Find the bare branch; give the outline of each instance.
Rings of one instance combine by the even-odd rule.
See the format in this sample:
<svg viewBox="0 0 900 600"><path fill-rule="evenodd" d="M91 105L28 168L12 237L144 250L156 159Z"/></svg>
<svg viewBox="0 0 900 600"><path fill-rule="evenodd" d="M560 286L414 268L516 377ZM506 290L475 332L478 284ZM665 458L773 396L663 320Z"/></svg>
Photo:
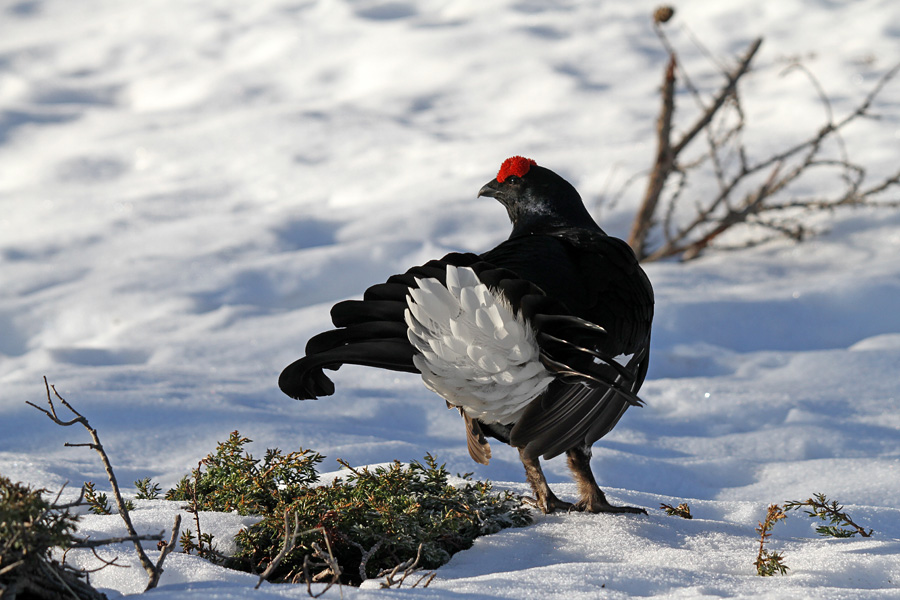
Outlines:
<svg viewBox="0 0 900 600"><path fill-rule="evenodd" d="M737 66L732 72L726 74L726 83L716 95L697 120L681 137L677 143L673 143L671 139L674 108L675 70L677 63L677 55L664 35L659 35L669 53L662 91L662 106L657 125L657 154L644 197L630 232L628 242L640 259L647 258L646 241L647 235L655 223L654 218L661 194L670 175L677 170L678 158L680 154L701 131L708 127L716 114L730 96L734 96L738 80L748 72L751 63L762 42L762 38L758 38L752 42ZM657 26L657 33L661 31Z"/></svg>
<svg viewBox="0 0 900 600"><path fill-rule="evenodd" d="M727 75L728 80L726 85L716 94L711 104L695 123L685 132L680 140L672 147L672 153L677 157L686 146L712 121L713 117L726 101L734 92L740 78L748 72L751 63L764 40L760 37L755 39L748 47L736 68Z"/></svg>
<svg viewBox="0 0 900 600"><path fill-rule="evenodd" d="M159 579L163 572L162 566L167 556L174 550L179 532L181 523L181 514L176 514L169 540L163 544L166 544L160 550L160 554L154 567L154 572L151 576L145 589L145 591L155 588L158 585Z"/></svg>
<svg viewBox="0 0 900 600"><path fill-rule="evenodd" d="M326 530L322 527L318 527L304 531L299 531L299 515L295 513L292 525L290 518L290 512L285 510L284 518L285 536L282 548L260 576L255 588L259 588L261 584L271 576L289 552L296 547L297 538L313 532L321 532L325 541L327 553L323 551L314 541L311 545L315 557L323 560L326 567L323 571L311 576L309 572L309 555L304 556L302 573L298 573L294 580L302 574L307 584L307 592L310 597L317 598L322 595L335 584L340 584L340 578L342 571L334 556ZM325 588L317 594L313 593L311 587L312 582L321 580L326 577L331 577Z"/></svg>
<svg viewBox="0 0 900 600"><path fill-rule="evenodd" d="M897 171L894 175L887 178L881 183L861 192L860 197L865 198L882 192L890 187L900 185L900 171Z"/></svg>
<svg viewBox="0 0 900 600"><path fill-rule="evenodd" d="M324 528L320 527L315 529L322 532L326 544L327 554L323 552L316 542L310 544L314 551L314 555L324 561L327 567L326 569L311 578L308 571L308 564L309 554L304 559L303 571L306 578L307 587L307 591L310 596L314 598L318 598L327 592L333 585L338 584L341 591L341 597L343 597L343 590L340 586L340 578L342 571L333 554L327 532ZM333 578L318 594L313 594L311 588L312 581L321 579L329 575Z"/></svg>
<svg viewBox="0 0 900 600"><path fill-rule="evenodd" d="M381 588L401 587L408 577L417 571L422 555L424 544L420 543L417 550L417 555L397 565L391 569L384 569L378 576L385 576L385 581L381 583ZM423 574L411 587L415 587L424 579L428 576L428 580L423 587L427 587L434 578L435 572ZM402 571L402 574L398 580L397 575Z"/></svg>
<svg viewBox="0 0 900 600"><path fill-rule="evenodd" d="M723 233L736 223L744 221L751 214L758 212L759 208L765 200L774 190L778 173L781 165L776 165L767 181L755 192L747 196L741 209L732 210L719 220L717 225L708 233L698 240L686 246L682 253L684 260L689 260L695 257L703 250L717 237Z"/></svg>
<svg viewBox="0 0 900 600"><path fill-rule="evenodd" d="M200 556L204 556L204 538L202 533L199 515L200 509L197 495L197 491L199 484L201 469L203 462L199 461L197 469L193 470L194 476L194 481L191 487L191 503L189 512L193 513L195 525L197 530L197 551ZM211 551L212 547L207 549Z"/></svg>
<svg viewBox="0 0 900 600"><path fill-rule="evenodd" d="M108 567L131 568L127 565L123 565L116 563L119 557L117 556L110 561L105 559L98 554L95 547L90 549L95 558L101 562L102 566L92 569L82 569L81 572L86 573L92 573L97 572Z"/></svg>
<svg viewBox="0 0 900 600"><path fill-rule="evenodd" d="M671 147L671 136L672 116L674 112L674 98L676 57L671 53L665 73L662 90L662 96L663 100L661 112L657 123L657 155L649 180L647 189L641 206L630 233L628 242L639 257L643 257L647 233L653 225L653 218L656 211L660 196L666 181L671 173L675 162L675 155Z"/></svg>
<svg viewBox="0 0 900 600"><path fill-rule="evenodd" d="M84 419L80 414L69 406L56 392L55 387L53 391L56 395L69 410L75 414L76 418L66 421L61 420L57 415L55 405L54 405L50 396L50 387L46 377L43 377L47 394L47 398L50 409L49 411L38 406L26 400L26 403L47 415L52 421L58 425L65 427L78 423L83 423Z"/></svg>
<svg viewBox="0 0 900 600"><path fill-rule="evenodd" d="M262 583L270 576L280 564L289 551L295 547L297 537L307 532L298 533L299 525L299 517L295 512L293 526L290 525L290 514L289 510L285 510L284 519L285 537L282 548L260 576L255 588L258 589Z"/></svg>
<svg viewBox="0 0 900 600"><path fill-rule="evenodd" d="M372 547L367 550L360 544L349 538L345 541L360 550L361 554L361 559L359 569L360 581L365 581L369 579L366 572L367 564L371 558L382 546L385 540L384 538L379 539Z"/></svg>
<svg viewBox="0 0 900 600"><path fill-rule="evenodd" d="M830 102L816 77L802 65L789 66L785 73L795 69L804 73L814 87L825 112L826 122L812 136L756 162L749 160L747 149L739 137L744 127L744 113L737 91L737 80L746 72L761 43L759 38L747 49L735 70L726 74L726 82L700 117L676 144L671 142L673 89L662 89L663 104L658 123L658 152L643 201L633 224L629 241L641 261L652 261L676 255L687 261L699 255L723 234L739 224L758 225L795 240L803 240L809 231L789 211L831 210L845 206L871 206L888 207L900 205L900 200L875 201L874 196L900 185L900 171L866 188L866 167L851 161L841 131L859 118L874 118L870 111L878 92L900 71L900 63L885 73L855 109L837 121ZM696 201L694 216L679 228L675 226L678 205L687 188L689 172L709 167L720 189L711 199ZM821 169L843 179L842 189L833 197L774 199L813 169ZM706 135L708 151L688 164L680 160L680 154L701 130ZM661 226L663 241L654 251L647 248L647 235L656 226ZM676 57L673 47L657 25L657 32L671 58L667 67L667 79ZM664 206L660 207L662 190L673 174L679 175L678 185L668 193ZM837 145L838 158L824 157L827 142ZM684 84L698 101L699 93L683 73ZM761 213L780 212L782 220L760 218ZM735 157L738 163L737 170L725 168ZM662 224L656 222L656 214L663 208ZM740 198L736 198L738 190L747 189Z"/></svg>
<svg viewBox="0 0 900 600"><path fill-rule="evenodd" d="M119 514L124 523L129 535L127 539L132 541L141 564L148 576L149 580L147 590L154 588L157 584L162 571L162 561L168 552L163 552L158 563L154 565L140 544L141 537L137 532L131 520L129 512L120 491L114 471L108 456L101 443L96 429L92 428L86 418L69 404L48 381L44 376L45 386L49 410L40 407L30 402L26 402L43 413L55 423L61 426L70 426L79 422L87 431L92 439L92 443L78 444L65 443L69 447L89 447L97 452L105 469ZM53 397L76 417L66 422L59 418ZM176 525L180 525L180 516L176 520ZM161 537L151 539L161 539Z"/></svg>
<svg viewBox="0 0 900 600"><path fill-rule="evenodd" d="M25 561L24 560L20 560L0 568L0 575L3 575L23 565Z"/></svg>
<svg viewBox="0 0 900 600"><path fill-rule="evenodd" d="M84 498L85 491L83 485L80 489L79 497L74 501L62 504L57 504L59 498L68 483L67 481L60 490L50 508L52 510L64 510L76 507L82 505Z"/></svg>
<svg viewBox="0 0 900 600"><path fill-rule="evenodd" d="M897 63L882 76L854 113L847 118L849 119L858 116L868 115L868 112L872 104L886 84L894 78L900 70L900 63Z"/></svg>
<svg viewBox="0 0 900 600"><path fill-rule="evenodd" d="M95 548L118 543L142 541L158 541L163 539L163 533L152 535L146 535L128 536L97 540L87 539L74 540L70 547L75 549L84 548Z"/></svg>

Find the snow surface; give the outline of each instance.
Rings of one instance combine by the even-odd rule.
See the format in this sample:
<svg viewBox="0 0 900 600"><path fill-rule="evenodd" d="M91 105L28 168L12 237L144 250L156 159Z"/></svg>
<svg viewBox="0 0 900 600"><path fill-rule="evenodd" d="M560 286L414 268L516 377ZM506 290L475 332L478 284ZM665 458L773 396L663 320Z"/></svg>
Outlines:
<svg viewBox="0 0 900 600"><path fill-rule="evenodd" d="M84 432L56 427L24 402L43 400L43 374L97 426L122 483L149 476L169 487L235 429L255 440L253 451L304 446L354 464L415 460L432 451L450 467L526 492L515 451L495 443L491 466L475 465L467 456L461 421L414 376L348 368L336 374L338 394L326 401L295 403L275 386L279 370L301 355L307 337L327 327L330 305L408 267L451 250L487 250L510 231L503 208L474 194L508 155L528 155L574 182L605 229L624 237L640 196L639 183L612 205L597 202L650 164L664 57L647 18L655 3L558 0L258 0L250 4L217 0L7 0L0 10L0 473L51 489L91 479L106 490L103 469L91 451L61 444L86 441ZM648 265L658 298L645 408L630 410L613 432L595 446L594 471L613 501L646 506L650 516L540 515L535 525L486 537L442 567L427 590L342 590L346 598L740 598L900 598L900 213L858 210L827 218L825 234L800 246L783 241L740 253L715 253L689 264ZM700 38L719 61L739 53L758 34L766 37L755 72L743 83L753 152L784 147L821 127L825 112L805 77L777 73L797 56L818 76L838 115L846 114L900 55L900 4L892 0L729 2L682 1L668 30L699 85L708 90L719 82L690 35ZM819 539L805 516L777 525L771 548L784 552L790 575L763 579L755 575L756 526L769 503L806 498L817 491L839 499L860 523L877 531L871 539ZM153 599L305 598L305 587L266 585L254 592L255 578L174 553ZM878 176L895 171L900 149L900 82L894 81L875 106L884 117L846 132L847 147ZM91 577L110 597L142 590L144 573L136 568L102 570ZM133 516L141 530L155 533L171 525L177 503L140 503ZM225 541L244 522L236 516L205 514L203 526ZM545 466L549 479L563 499L576 496L561 459ZM117 518L87 516L82 528L95 536L123 534ZM688 501L694 521L665 516L658 505ZM128 545L102 551L136 565ZM687 96L679 99L679 117L696 110Z"/></svg>

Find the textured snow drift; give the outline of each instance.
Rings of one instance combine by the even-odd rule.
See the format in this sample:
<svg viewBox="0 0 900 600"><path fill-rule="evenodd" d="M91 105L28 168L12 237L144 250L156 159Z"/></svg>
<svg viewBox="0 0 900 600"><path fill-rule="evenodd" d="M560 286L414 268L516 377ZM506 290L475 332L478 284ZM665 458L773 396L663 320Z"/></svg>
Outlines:
<svg viewBox="0 0 900 600"><path fill-rule="evenodd" d="M61 445L85 440L85 432L55 427L24 402L43 400L43 374L97 426L122 483L149 476L170 487L234 429L256 441L250 450L312 448L355 465L414 460L431 451L450 467L526 492L515 451L497 444L489 467L470 462L460 419L415 376L349 367L336 373L337 395L318 402L293 402L276 390L279 370L300 355L308 337L327 327L330 305L445 251L483 251L505 238L510 228L502 207L475 194L508 155L528 155L572 181L603 228L624 237L641 195L637 183L614 206L598 202L651 163L663 57L651 28L649 2L322 0L199 1L22 0L0 6L0 474L50 488L92 480L106 490L103 468L89 450ZM613 501L648 507L647 518L572 514L538 517L536 525L480 539L441 568L428 590L342 590L347 598L630 598L900 598L900 261L900 213L858 210L823 218L824 234L799 246L782 241L745 252L711 254L693 263L648 265L658 300L650 374L641 394L647 406L629 411L614 431L595 445L594 473ZM718 84L692 34L721 62L764 34L756 71L743 82L748 144L759 155L802 139L824 124L824 110L804 76L777 74L797 56L818 76L838 116L848 113L898 57L900 5L886 0L710 3L688 0L667 27L696 83L706 90ZM801 514L776 527L771 548L784 552L790 575L765 579L755 576L756 526L769 503L808 497L816 491L839 499L858 522L877 531L871 539L821 540ZM173 553L155 599L305 598L305 588L267 585L254 592L255 578ZM878 177L895 171L900 149L900 81L887 86L875 109L883 118L846 131L845 144ZM112 597L141 591L145 576L138 566L97 572L91 579ZM148 533L170 527L177 503L139 503L134 520ZM204 527L224 543L245 521L233 515L203 514ZM564 500L577 495L559 458L545 466L550 483ZM88 517L82 527L93 536L123 534L116 517ZM693 510L692 522L667 516L656 507L686 501ZM678 116L687 119L697 110L688 96L679 99ZM102 551L137 565L128 545Z"/></svg>

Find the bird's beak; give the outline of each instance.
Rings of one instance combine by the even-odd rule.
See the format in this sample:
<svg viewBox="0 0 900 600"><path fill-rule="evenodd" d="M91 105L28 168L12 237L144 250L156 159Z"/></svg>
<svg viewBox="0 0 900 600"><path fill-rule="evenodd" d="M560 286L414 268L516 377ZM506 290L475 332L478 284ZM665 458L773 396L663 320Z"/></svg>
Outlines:
<svg viewBox="0 0 900 600"><path fill-rule="evenodd" d="M500 183L495 179L486 184L480 189L478 193L478 197L484 196L493 198L497 198L497 197L500 192Z"/></svg>

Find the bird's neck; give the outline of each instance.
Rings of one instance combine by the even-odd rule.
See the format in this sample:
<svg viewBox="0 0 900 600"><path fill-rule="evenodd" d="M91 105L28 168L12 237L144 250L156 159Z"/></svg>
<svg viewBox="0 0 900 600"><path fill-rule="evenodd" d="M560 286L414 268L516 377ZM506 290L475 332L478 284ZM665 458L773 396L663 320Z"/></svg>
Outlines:
<svg viewBox="0 0 900 600"><path fill-rule="evenodd" d="M576 219L565 218L561 216L537 215L532 216L524 215L514 221L510 239L529 235L545 234L564 229L584 229L604 233L586 211Z"/></svg>

